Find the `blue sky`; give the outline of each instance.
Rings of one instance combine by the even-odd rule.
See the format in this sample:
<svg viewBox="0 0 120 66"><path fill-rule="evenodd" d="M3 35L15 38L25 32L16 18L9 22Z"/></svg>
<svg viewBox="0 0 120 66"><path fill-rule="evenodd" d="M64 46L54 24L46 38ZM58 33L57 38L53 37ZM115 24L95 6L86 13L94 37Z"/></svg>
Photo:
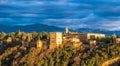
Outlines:
<svg viewBox="0 0 120 66"><path fill-rule="evenodd" d="M68 27L73 29L82 28L89 28L98 29L115 30L120 30L120 0L0 0L0 24L11 25L23 25L30 24L39 23L56 26L63 27L68 26Z"/></svg>

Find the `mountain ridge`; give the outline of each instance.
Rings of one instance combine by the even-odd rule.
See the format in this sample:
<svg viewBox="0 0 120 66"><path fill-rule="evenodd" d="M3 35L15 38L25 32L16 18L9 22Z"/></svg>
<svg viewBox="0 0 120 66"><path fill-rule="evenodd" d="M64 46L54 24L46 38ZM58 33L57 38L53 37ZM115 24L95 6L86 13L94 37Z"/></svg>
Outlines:
<svg viewBox="0 0 120 66"><path fill-rule="evenodd" d="M32 31L41 32L45 31L48 32L64 32L64 28L59 27L55 26L48 25L42 24L37 24L23 25L4 25L0 24L0 32L7 32L5 33L15 32L19 30L26 32L34 32ZM88 32L101 33L108 35L111 35L115 33L115 34L120 35L120 31L109 31L101 29L97 29L85 28L79 28L75 30L69 29L70 31L81 32Z"/></svg>
<svg viewBox="0 0 120 66"><path fill-rule="evenodd" d="M64 30L64 28L60 28L55 26L51 26L43 24L39 24L25 25L13 25L15 26L2 25L0 23L0 32L7 32L5 33L15 32L19 30L26 32L30 32L34 31L39 32L45 31L47 32L54 31L52 32L58 31L63 32Z"/></svg>

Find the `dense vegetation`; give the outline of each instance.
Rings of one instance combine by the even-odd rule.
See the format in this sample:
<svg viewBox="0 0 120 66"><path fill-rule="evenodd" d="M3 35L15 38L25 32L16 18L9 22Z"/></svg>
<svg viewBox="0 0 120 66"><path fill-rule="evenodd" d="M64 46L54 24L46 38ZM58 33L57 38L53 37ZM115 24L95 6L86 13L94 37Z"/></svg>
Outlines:
<svg viewBox="0 0 120 66"><path fill-rule="evenodd" d="M68 44L59 48L53 49L43 49L41 50L34 47L29 47L29 45L30 42L38 40L38 39L45 40L49 39L49 34L46 32L37 33L35 32L28 33L17 31L19 32L13 32L8 34L4 33L5 32L0 33L0 50L1 48L0 55L0 66L32 66L99 66L106 61L113 58L120 56L120 44L102 44L95 46L93 46L86 48L84 46L78 47L80 48L75 48L71 45ZM23 43L24 44L28 44L27 46L23 46L22 47L22 42L25 41L28 43ZM10 39L11 37L12 41L11 41L7 39Z"/></svg>

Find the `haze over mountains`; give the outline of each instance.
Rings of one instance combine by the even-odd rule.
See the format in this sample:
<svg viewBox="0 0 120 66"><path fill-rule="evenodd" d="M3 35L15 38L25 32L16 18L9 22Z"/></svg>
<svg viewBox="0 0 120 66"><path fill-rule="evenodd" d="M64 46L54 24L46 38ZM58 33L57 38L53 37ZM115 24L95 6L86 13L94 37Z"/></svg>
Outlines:
<svg viewBox="0 0 120 66"><path fill-rule="evenodd" d="M40 32L44 31L49 32L53 32L57 31L64 32L64 28L53 26L42 24L38 24L24 25L11 25L13 26L9 25L4 25L0 24L0 32L7 32L5 33L15 32L19 30L26 32L32 32L33 31ZM80 29L76 29L74 30L70 29L70 31L84 32L92 32L99 33L103 33L107 35L111 35L115 33L115 34L120 35L120 31L109 31L100 29L96 29L84 28L78 28Z"/></svg>

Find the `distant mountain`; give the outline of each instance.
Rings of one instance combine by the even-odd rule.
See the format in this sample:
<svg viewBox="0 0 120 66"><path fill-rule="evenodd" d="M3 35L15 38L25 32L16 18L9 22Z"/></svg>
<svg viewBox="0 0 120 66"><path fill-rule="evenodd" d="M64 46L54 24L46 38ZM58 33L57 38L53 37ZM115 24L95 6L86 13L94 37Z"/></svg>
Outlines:
<svg viewBox="0 0 120 66"><path fill-rule="evenodd" d="M15 32L19 30L26 32L32 32L33 31L40 32L44 31L49 32L53 32L58 31L63 32L64 30L64 28L60 28L58 27L52 26L41 24L35 24L31 25L23 25L25 26L21 25L9 26L4 25L0 25L0 32L4 32L8 33L11 32Z"/></svg>
<svg viewBox="0 0 120 66"><path fill-rule="evenodd" d="M84 28L80 28L75 31L80 32L91 32L98 33L102 33L108 35L110 35L115 34L120 36L120 31L111 31L100 29L96 29Z"/></svg>
<svg viewBox="0 0 120 66"><path fill-rule="evenodd" d="M61 27L52 26L43 24L39 24L25 25L13 25L15 26L1 25L0 23L0 32L7 32L5 33L15 32L19 30L26 32L32 32L33 31L40 32L44 31L49 32L54 32L59 31L60 32L64 32L64 28L59 28ZM70 28L70 31L85 32L88 32L101 33L108 35L111 35L115 33L116 34L120 36L120 31L110 31L98 29L82 28L78 28L80 29L72 30Z"/></svg>

